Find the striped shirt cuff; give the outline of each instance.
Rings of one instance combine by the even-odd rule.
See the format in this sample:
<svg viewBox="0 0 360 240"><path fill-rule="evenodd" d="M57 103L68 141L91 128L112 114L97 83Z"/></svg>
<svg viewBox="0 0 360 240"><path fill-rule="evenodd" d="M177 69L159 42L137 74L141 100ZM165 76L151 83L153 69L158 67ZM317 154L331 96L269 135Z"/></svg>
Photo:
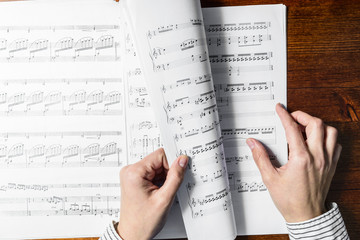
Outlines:
<svg viewBox="0 0 360 240"><path fill-rule="evenodd" d="M331 203L331 209L327 212L317 217L303 222L295 223L287 223L287 228L289 232L289 236L291 240L304 239L309 239L313 240L320 239L328 239L326 240L335 239L349 239L349 238L343 219L336 203Z"/></svg>
<svg viewBox="0 0 360 240"><path fill-rule="evenodd" d="M115 228L115 224L117 224L117 223L113 221L113 222L109 224L109 225L106 229L104 233L99 239L100 240L123 240L117 233L116 229Z"/></svg>

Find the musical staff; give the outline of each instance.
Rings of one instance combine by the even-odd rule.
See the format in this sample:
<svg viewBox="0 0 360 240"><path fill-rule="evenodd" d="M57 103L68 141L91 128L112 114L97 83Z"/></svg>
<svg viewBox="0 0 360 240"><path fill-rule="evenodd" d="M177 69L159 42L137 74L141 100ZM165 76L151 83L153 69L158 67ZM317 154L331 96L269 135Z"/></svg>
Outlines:
<svg viewBox="0 0 360 240"><path fill-rule="evenodd" d="M63 61L118 61L121 59L118 55L119 42L115 41L114 35L103 35L96 38L89 36L78 39L71 37L66 37L59 39L57 39L52 42L48 39L42 39L32 40L24 38L16 39L12 41L3 41L0 53L0 62L49 62L56 61L54 62Z"/></svg>
<svg viewBox="0 0 360 240"><path fill-rule="evenodd" d="M234 76L237 77L241 76L243 73L248 72L255 72L268 71L272 71L274 70L274 66L270 64L264 65L259 65L239 66L219 67L214 67L212 68L214 76L218 74L227 76L232 77Z"/></svg>
<svg viewBox="0 0 360 240"><path fill-rule="evenodd" d="M174 100L175 101L168 101L166 104L166 108L168 112L172 111L172 110L182 106L191 105L191 104L196 105L213 104L216 99L215 92L212 90L207 92L195 95L196 96L187 97L189 96L179 98Z"/></svg>
<svg viewBox="0 0 360 240"><path fill-rule="evenodd" d="M166 33L176 31L183 30L189 28L198 27L202 27L203 25L203 21L200 19L191 19L189 20L191 21L182 23L165 25L166 26L161 26L154 30L149 30L147 33L148 40L149 39L151 39L157 36L162 35Z"/></svg>
<svg viewBox="0 0 360 240"><path fill-rule="evenodd" d="M75 196L55 196L33 197L27 197L11 199L1 198L0 201L0 215L9 217L24 216L30 217L31 216L72 216L76 215L79 216L88 215L99 216L107 215L115 217L119 217L119 203L120 197L115 195L105 195L95 194L97 195ZM7 206L17 206L17 209L11 208L7 208Z"/></svg>
<svg viewBox="0 0 360 240"><path fill-rule="evenodd" d="M65 95L59 91L48 92L40 91L36 91L29 94L24 92L19 92L12 95L0 92L1 99L0 106L0 116L19 116L28 115L33 116L56 115L122 115L122 105L121 103L122 97L121 93L117 91L105 92L101 90L96 90L89 93L85 90L78 90L69 95Z"/></svg>
<svg viewBox="0 0 360 240"><path fill-rule="evenodd" d="M123 165L124 161L120 156L123 150L118 143L112 140L121 138L121 132L113 131L90 131L88 132L15 132L0 133L0 166L3 168L60 168L83 167L118 167Z"/></svg>
<svg viewBox="0 0 360 240"><path fill-rule="evenodd" d="M216 55L210 55L209 57L210 63L223 63L242 62L247 62L264 61L268 61L273 56L272 52L263 53L248 53L236 54Z"/></svg>
<svg viewBox="0 0 360 240"><path fill-rule="evenodd" d="M201 119L208 116L215 114L219 111L216 104L211 106L197 110L184 114L180 114L172 116L168 114L170 113L166 110L165 111L167 115L167 121L169 124L173 124L175 123L181 126L185 120L186 121L196 119ZM163 108L166 109L166 107Z"/></svg>
<svg viewBox="0 0 360 240"><path fill-rule="evenodd" d="M182 67L182 66L194 63L200 63L208 61L207 53L205 52L201 54L194 54L182 59L178 59L170 62L157 64L156 61L153 61L154 67L153 65L153 70L154 72L158 72L167 71L176 68Z"/></svg>
<svg viewBox="0 0 360 240"><path fill-rule="evenodd" d="M182 87L186 87L190 85L195 85L195 86L203 84L208 83L212 80L212 78L211 74L208 74L204 75L195 77L191 77L183 79L177 80L175 83L171 84L167 84L162 86L161 90L162 90L164 94L168 91L175 90L177 90Z"/></svg>
<svg viewBox="0 0 360 240"><path fill-rule="evenodd" d="M252 137L252 138L256 138L263 142L265 144L275 144L276 142L276 134L275 127L250 127L250 128L228 129L222 128L221 132L223 137L224 147L233 147L244 146L246 143L246 139Z"/></svg>
<svg viewBox="0 0 360 240"><path fill-rule="evenodd" d="M257 172L229 172L228 175L230 188L232 192L242 193L249 192L258 192L267 191L267 189L265 185L262 181L253 179L251 178L258 177L259 179L259 173ZM247 175L251 174L250 175L252 176L245 176Z"/></svg>
<svg viewBox="0 0 360 240"><path fill-rule="evenodd" d="M156 59L162 56L176 52L187 51L185 50L193 49L193 48L205 45L206 40L204 39L188 39L180 43L171 45L170 46L160 47L154 47L152 51L152 56Z"/></svg>
<svg viewBox="0 0 360 240"><path fill-rule="evenodd" d="M26 85L31 84L40 84L46 86L44 85L51 84L57 84L61 83L69 85L69 84L74 83L85 83L86 85L92 83L101 83L104 85L108 83L122 83L122 78L111 78L105 77L107 78L47 78L41 79L37 78L29 79L31 78L17 79L6 79L0 78L0 82L7 86L9 85L16 84Z"/></svg>
<svg viewBox="0 0 360 240"><path fill-rule="evenodd" d="M252 23L231 23L217 24L205 25L205 31L208 33L212 33L229 32L244 31L248 31L265 30L271 27L271 22L254 22Z"/></svg>
<svg viewBox="0 0 360 240"><path fill-rule="evenodd" d="M189 138L197 135L204 134L211 131L219 129L220 125L220 122L216 121L215 121L208 125L206 123L204 126L200 127L195 127L191 129L179 133L175 133L174 138L177 143L179 140Z"/></svg>
<svg viewBox="0 0 360 240"><path fill-rule="evenodd" d="M11 182L13 183L9 183L1 185L0 186L0 191L6 192L10 192L25 191L23 190L29 191L44 192L48 192L54 190L62 190L66 189L70 190L75 189L73 190L79 189L90 188L94 189L99 188L114 188L119 189L120 185L119 183L78 183L56 184L31 184L19 183Z"/></svg>
<svg viewBox="0 0 360 240"><path fill-rule="evenodd" d="M214 45L217 47L226 47L234 45L238 47L254 46L258 46L262 44L263 41L270 41L271 39L271 34L252 34L254 35L250 35L232 36L233 35L227 36L218 36L212 37L211 35L207 38L207 42L208 46L210 46Z"/></svg>
<svg viewBox="0 0 360 240"><path fill-rule="evenodd" d="M0 165L3 168L48 168L58 167L62 168L77 167L118 167L122 165L120 158L121 148L119 148L115 142L111 142L102 146L98 143L93 143L83 148L76 144L70 145L54 144L50 145L40 144L27 148L25 144L19 143L8 147L5 145L0 145Z"/></svg>
<svg viewBox="0 0 360 240"><path fill-rule="evenodd" d="M10 33L13 31L24 31L28 33L30 33L34 31L49 31L53 32L62 31L82 31L86 32L97 31L112 30L116 30L120 29L120 25L69 25L47 26L40 26L31 25L27 26L0 26L0 31L7 31L5 32Z"/></svg>
<svg viewBox="0 0 360 240"><path fill-rule="evenodd" d="M144 120L136 123L132 123L129 129L129 154L132 160L132 161L136 161L140 160L152 152L159 148L163 146L160 136L160 132L159 131L157 122L153 120Z"/></svg>

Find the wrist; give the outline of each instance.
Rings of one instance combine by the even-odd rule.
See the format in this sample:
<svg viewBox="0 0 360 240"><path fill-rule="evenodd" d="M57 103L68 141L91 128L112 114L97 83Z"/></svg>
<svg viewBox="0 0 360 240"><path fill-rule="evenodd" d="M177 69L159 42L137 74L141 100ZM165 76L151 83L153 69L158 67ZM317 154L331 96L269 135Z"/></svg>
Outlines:
<svg viewBox="0 0 360 240"><path fill-rule="evenodd" d="M126 224L122 222L120 220L116 228L117 234L119 235L122 240L147 240L151 239L150 237L146 237L146 234L143 232L139 230L139 226L137 225L130 226L132 225L127 222Z"/></svg>
<svg viewBox="0 0 360 240"><path fill-rule="evenodd" d="M297 211L291 211L289 215L285 216L284 217L287 223L294 223L306 221L317 217L327 212L325 205L322 206L305 208L301 209L297 209Z"/></svg>

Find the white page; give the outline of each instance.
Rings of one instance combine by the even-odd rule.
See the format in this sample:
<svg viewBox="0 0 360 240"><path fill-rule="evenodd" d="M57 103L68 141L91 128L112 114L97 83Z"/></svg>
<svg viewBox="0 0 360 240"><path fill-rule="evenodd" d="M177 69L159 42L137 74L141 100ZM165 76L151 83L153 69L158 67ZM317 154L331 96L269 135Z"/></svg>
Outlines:
<svg viewBox="0 0 360 240"><path fill-rule="evenodd" d="M124 64L125 98L126 120L128 159L128 164L133 164L140 160L150 153L163 146L160 134L159 126L155 118L150 101L150 99L140 62L131 31L130 24L124 20L124 24L125 49L124 60L127 64ZM186 237L186 234L178 200L176 199L170 211L165 225L156 238L181 238Z"/></svg>
<svg viewBox="0 0 360 240"><path fill-rule="evenodd" d="M274 205L265 186L262 181L261 176L253 160L251 152L245 142L247 138L252 137L262 141L271 152L272 158L284 165L287 160L287 145L284 132L279 119L275 113L275 105L278 101L286 105L286 56L285 5L269 5L267 6L253 6L210 8L203 9L204 19L210 58L219 110L220 121L224 142L225 152L238 233L239 235L260 234L275 234L287 232L283 218Z"/></svg>
<svg viewBox="0 0 360 240"><path fill-rule="evenodd" d="M44 2L0 3L0 82L1 86L0 119L0 238L37 238L88 237L99 236L111 220L118 220L120 192L118 172L121 167L127 164L123 71L121 67L123 46L120 30L118 4L109 1L73 2Z"/></svg>
<svg viewBox="0 0 360 240"><path fill-rule="evenodd" d="M188 170L183 183L178 192L178 196L188 239L234 239L236 234L234 218L225 162L214 90L206 46L200 5L198 1L187 0L187 1L172 2L161 0L149 2L150 1L126 1L126 7L133 25L140 57L142 61L147 84L157 121L159 124L167 157L171 163L179 154L187 154L191 159Z"/></svg>

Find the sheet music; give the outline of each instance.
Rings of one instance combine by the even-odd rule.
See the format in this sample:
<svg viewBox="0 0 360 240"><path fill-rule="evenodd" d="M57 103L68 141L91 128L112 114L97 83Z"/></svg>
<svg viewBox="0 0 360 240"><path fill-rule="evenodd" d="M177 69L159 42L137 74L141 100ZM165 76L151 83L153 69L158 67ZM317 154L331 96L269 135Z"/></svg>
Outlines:
<svg viewBox="0 0 360 240"><path fill-rule="evenodd" d="M271 150L270 159L282 163L287 159L285 138L280 122L274 112L274 105L278 102L286 103L285 11L282 5L203 9L204 20L197 1L167 2L163 0L148 2L140 0L126 2L137 32L130 33L130 21L124 17L121 4L103 0L81 1L53 1L1 3L0 10L0 223L0 238L98 237L111 220L118 220L120 208L119 169L124 165L134 163L159 147L164 146L170 163L181 153L191 157L187 176L171 211L166 225L157 238L186 237L179 204L181 205L188 238L233 239L236 234L287 233L282 218L273 205L245 142L248 137L258 138ZM139 51L147 54L140 56L148 68L141 68ZM136 49L133 35L136 35L140 49ZM148 11L155 3L159 7L153 12ZM24 226L21 232L15 231L19 225ZM20 14L22 18L14 18L13 13Z"/></svg>
<svg viewBox="0 0 360 240"><path fill-rule="evenodd" d="M251 152L247 146L245 140L250 137L258 139L270 150L270 160L284 164L287 160L287 146L283 129L279 120L274 111L276 103L280 102L286 104L286 60L285 5L265 5L263 6L255 6L212 8L203 9L205 29L218 106L221 129L225 151L225 156L236 221L238 235L286 233L284 221L272 202L267 190L261 179L261 176L252 158Z"/></svg>
<svg viewBox="0 0 360 240"><path fill-rule="evenodd" d="M111 220L118 220L120 207L119 169L127 163L125 104L125 85L122 66L124 46L119 7L117 3L110 1L65 2L61 1L32 2L0 3L0 177L0 238L35 238L90 237L99 236ZM22 226L21 232L17 227Z"/></svg>
<svg viewBox="0 0 360 240"><path fill-rule="evenodd" d="M138 161L158 148L163 147L163 143L160 134L159 125L155 118L152 107L150 103L150 98L140 62L131 30L130 23L124 19L124 32L123 36L125 39L125 52L124 57L126 64L124 64L125 94L126 124L127 134L128 164L132 164ZM169 214L166 224L156 238L181 238L186 237L186 234L178 200L176 199L174 202Z"/></svg>
<svg viewBox="0 0 360 240"><path fill-rule="evenodd" d="M185 154L190 157L189 169L183 183L178 192L178 196L188 239L234 239L236 234L233 211L224 153L215 94L205 39L204 25L200 6L198 1L192 1L170 2L162 0L156 1L125 1L126 9L129 14L136 39L140 57L143 64L151 103L157 106L154 110L160 129L167 157L170 162L180 155ZM216 228L211 228L214 223L218 223ZM207 229L207 231L199 231L199 229ZM193 82L192 86L186 82Z"/></svg>

